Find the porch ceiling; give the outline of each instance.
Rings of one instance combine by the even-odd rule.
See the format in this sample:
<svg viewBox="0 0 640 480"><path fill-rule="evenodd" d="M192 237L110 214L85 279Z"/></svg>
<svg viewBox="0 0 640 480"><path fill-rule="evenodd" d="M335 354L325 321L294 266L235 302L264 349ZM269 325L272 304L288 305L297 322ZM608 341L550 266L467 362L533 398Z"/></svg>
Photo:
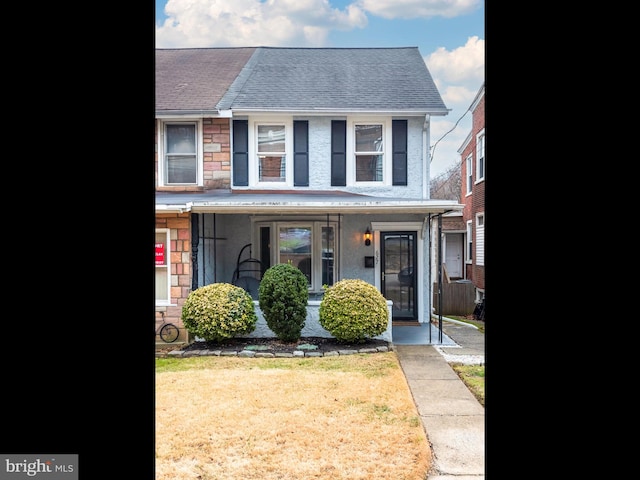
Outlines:
<svg viewBox="0 0 640 480"><path fill-rule="evenodd" d="M407 213L436 214L448 211L460 211L464 206L451 200L413 199L368 196L336 191L279 192L274 194L268 191L211 191L199 193L156 192L156 213L182 213L186 212L201 213L270 214L286 213L291 214L318 214L337 213L362 214L387 213Z"/></svg>

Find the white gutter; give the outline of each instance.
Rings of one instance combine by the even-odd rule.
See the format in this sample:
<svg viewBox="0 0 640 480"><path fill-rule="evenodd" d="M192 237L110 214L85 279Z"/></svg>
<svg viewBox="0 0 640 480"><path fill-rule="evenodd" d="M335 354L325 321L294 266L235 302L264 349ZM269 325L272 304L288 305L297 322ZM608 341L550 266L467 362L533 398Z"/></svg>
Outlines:
<svg viewBox="0 0 640 480"><path fill-rule="evenodd" d="M156 111L155 114L156 118L161 119L169 119L185 117L186 118L204 118L217 117L221 116L219 111L216 109L214 110L166 110Z"/></svg>
<svg viewBox="0 0 640 480"><path fill-rule="evenodd" d="M354 116L358 115L377 116L400 115L409 116L414 116L433 115L444 116L448 114L448 110L426 112L422 109L391 110L373 109L363 109L359 110L349 109L322 108L300 109L251 109L233 108L233 115L278 114L313 116L326 115L345 115Z"/></svg>
<svg viewBox="0 0 640 480"><path fill-rule="evenodd" d="M167 213L171 212L182 213L186 211L197 213L223 213L246 214L278 214L282 213L291 214L346 214L403 213L438 214L450 210L462 210L464 205L444 201L426 203L421 201L411 202L404 201L380 202L299 202L284 201L264 202L241 201L227 202L197 202L187 207L179 208L175 205L165 207L161 204L156 207L157 213Z"/></svg>
<svg viewBox="0 0 640 480"><path fill-rule="evenodd" d="M185 204L176 204L170 205L160 204L156 204L156 208L155 206L156 213L180 213L191 212L192 208L192 202Z"/></svg>

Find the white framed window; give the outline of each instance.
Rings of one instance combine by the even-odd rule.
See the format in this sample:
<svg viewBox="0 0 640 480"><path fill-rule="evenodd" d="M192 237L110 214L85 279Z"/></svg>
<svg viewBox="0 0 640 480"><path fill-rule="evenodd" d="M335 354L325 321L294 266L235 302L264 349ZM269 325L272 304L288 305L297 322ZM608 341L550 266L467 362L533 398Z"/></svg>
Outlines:
<svg viewBox="0 0 640 480"><path fill-rule="evenodd" d="M484 233L485 217L482 213L476 215L476 236L475 241L476 247L475 264L480 266L484 266Z"/></svg>
<svg viewBox="0 0 640 480"><path fill-rule="evenodd" d="M385 119L375 118L350 119L347 131L347 156L350 160L347 170L347 183L351 185L390 185L392 174L391 155L390 151L392 134L391 130L392 126L391 118L383 118Z"/></svg>
<svg viewBox="0 0 640 480"><path fill-rule="evenodd" d="M484 181L485 175L485 169L486 165L485 156L485 139L484 128L476 136L476 182Z"/></svg>
<svg viewBox="0 0 640 480"><path fill-rule="evenodd" d="M333 285L335 281L337 264L335 260L338 249L336 236L337 222L316 221L294 222L284 221L282 222L263 222L255 223L258 231L267 228L271 229L269 234L271 250L268 254L271 264L290 263L300 269L307 276L309 290L315 292L323 292L323 285ZM261 258L265 256L265 252L260 252Z"/></svg>
<svg viewBox="0 0 640 480"><path fill-rule="evenodd" d="M170 251L170 229L159 228L155 230L155 295L156 305L170 305L171 299L171 280Z"/></svg>
<svg viewBox="0 0 640 480"><path fill-rule="evenodd" d="M466 171L466 194L468 195L472 193L473 177L473 155L470 154L466 159L466 165L465 163Z"/></svg>
<svg viewBox="0 0 640 480"><path fill-rule="evenodd" d="M159 129L158 156L159 184L164 186L181 185L202 185L203 169L202 146L202 129L200 121L160 121Z"/></svg>
<svg viewBox="0 0 640 480"><path fill-rule="evenodd" d="M269 186L291 186L293 177L292 173L293 169L292 161L293 157L293 123L291 118L283 119L265 119L252 119L249 130L249 157L254 160L250 162L250 173L252 185Z"/></svg>
<svg viewBox="0 0 640 480"><path fill-rule="evenodd" d="M467 263L471 263L473 259L473 223L470 219L466 224L466 238L465 261Z"/></svg>

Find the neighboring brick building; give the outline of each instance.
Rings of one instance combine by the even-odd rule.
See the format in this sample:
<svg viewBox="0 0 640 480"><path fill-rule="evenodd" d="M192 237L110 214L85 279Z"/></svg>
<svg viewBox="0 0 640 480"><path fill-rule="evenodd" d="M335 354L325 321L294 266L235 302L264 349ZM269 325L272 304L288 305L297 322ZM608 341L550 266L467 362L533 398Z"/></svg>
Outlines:
<svg viewBox="0 0 640 480"><path fill-rule="evenodd" d="M485 181L486 177L485 134L485 85L483 84L470 107L472 114L472 130L458 151L461 155L462 183L461 201L464 205L463 211L463 219L466 225L465 246L465 278L473 282L476 290L476 302L480 303L484 298L485 294L485 213Z"/></svg>

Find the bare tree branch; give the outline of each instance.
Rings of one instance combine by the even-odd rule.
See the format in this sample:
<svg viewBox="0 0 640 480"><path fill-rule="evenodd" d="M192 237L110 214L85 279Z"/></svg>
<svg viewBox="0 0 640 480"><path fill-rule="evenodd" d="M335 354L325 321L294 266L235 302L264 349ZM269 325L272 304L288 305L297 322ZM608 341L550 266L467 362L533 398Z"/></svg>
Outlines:
<svg viewBox="0 0 640 480"><path fill-rule="evenodd" d="M430 186L430 199L456 200L459 204L461 201L461 188L462 184L461 173L461 163L458 162L441 174L431 179Z"/></svg>

